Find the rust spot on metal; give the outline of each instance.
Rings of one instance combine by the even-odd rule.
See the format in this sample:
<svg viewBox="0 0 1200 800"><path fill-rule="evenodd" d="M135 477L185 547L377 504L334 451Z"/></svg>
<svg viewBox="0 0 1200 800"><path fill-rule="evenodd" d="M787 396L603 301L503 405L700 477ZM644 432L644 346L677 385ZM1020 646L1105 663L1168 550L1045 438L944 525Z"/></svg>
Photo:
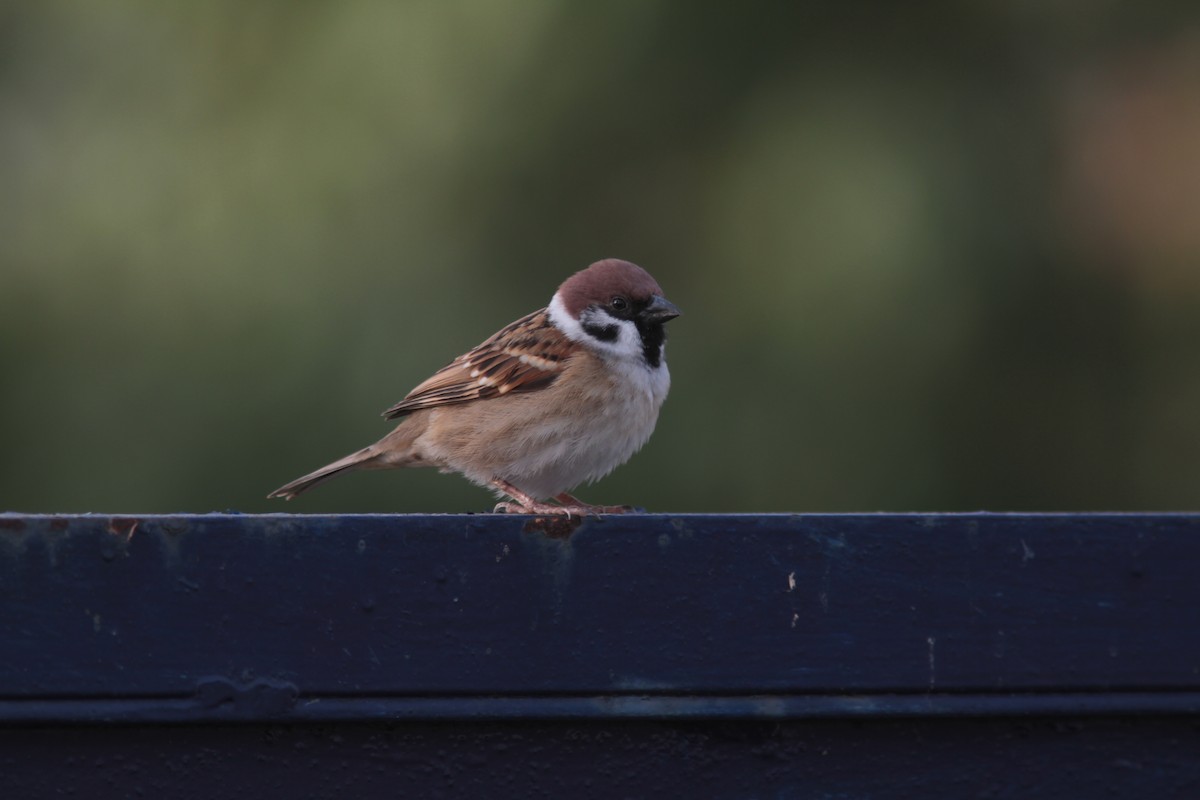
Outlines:
<svg viewBox="0 0 1200 800"><path fill-rule="evenodd" d="M10 518L0 517L0 529L15 531L23 531L26 526L25 520L20 518Z"/></svg>
<svg viewBox="0 0 1200 800"><path fill-rule="evenodd" d="M140 520L133 518L125 518L115 517L110 519L108 526L108 531L114 535L123 537L127 542L131 539L139 526Z"/></svg>
<svg viewBox="0 0 1200 800"><path fill-rule="evenodd" d="M536 516L529 519L522 528L525 533L539 532L552 539L567 539L583 524L583 518L578 516L554 515L552 516Z"/></svg>

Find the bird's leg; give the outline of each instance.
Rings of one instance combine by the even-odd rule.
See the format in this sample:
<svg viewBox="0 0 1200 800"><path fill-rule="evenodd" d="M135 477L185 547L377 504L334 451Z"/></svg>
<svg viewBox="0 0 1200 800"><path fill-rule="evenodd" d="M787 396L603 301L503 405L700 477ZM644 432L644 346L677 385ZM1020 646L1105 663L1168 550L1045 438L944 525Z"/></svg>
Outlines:
<svg viewBox="0 0 1200 800"><path fill-rule="evenodd" d="M517 502L502 501L493 508L494 513L539 514L565 515L569 517L573 514L582 515L587 512L565 506L560 506L541 502L502 479L496 478L491 481L493 486Z"/></svg>
<svg viewBox="0 0 1200 800"><path fill-rule="evenodd" d="M618 514L629 513L635 510L630 506L591 505L580 500L568 493L564 492L555 496L555 500L562 504L566 508L570 508L576 513L583 515Z"/></svg>

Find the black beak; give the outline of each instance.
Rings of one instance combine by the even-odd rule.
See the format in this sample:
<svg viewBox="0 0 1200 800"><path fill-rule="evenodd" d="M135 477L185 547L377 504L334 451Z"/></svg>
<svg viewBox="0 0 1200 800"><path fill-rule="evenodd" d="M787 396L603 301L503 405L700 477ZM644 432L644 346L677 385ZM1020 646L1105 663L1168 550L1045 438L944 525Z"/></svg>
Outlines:
<svg viewBox="0 0 1200 800"><path fill-rule="evenodd" d="M647 321L653 323L663 323L681 315L682 312L672 303L663 297L655 294L651 299L650 304L643 309L640 316Z"/></svg>

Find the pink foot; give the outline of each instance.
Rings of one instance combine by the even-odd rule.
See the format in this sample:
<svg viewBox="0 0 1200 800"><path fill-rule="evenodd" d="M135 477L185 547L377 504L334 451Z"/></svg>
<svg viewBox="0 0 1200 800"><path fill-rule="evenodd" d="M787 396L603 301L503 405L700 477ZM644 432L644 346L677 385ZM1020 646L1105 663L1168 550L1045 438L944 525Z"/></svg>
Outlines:
<svg viewBox="0 0 1200 800"><path fill-rule="evenodd" d="M496 479L491 482L498 490L512 498L512 501L504 501L497 503L493 510L494 513L530 514L541 515L560 515L569 518L574 517L597 516L604 514L615 514L628 513L635 510L628 506L608 506L587 504L567 493L561 493L554 498L559 505L541 502L502 479Z"/></svg>
<svg viewBox="0 0 1200 800"><path fill-rule="evenodd" d="M564 506L538 502L524 503L503 501L496 504L492 513L523 514L548 515L564 515L568 517L573 515L583 516L580 510Z"/></svg>
<svg viewBox="0 0 1200 800"><path fill-rule="evenodd" d="M621 514L634 512L635 508L625 505L596 505L585 503L567 493L561 493L554 498L564 506L575 509L577 514L597 516L604 514Z"/></svg>

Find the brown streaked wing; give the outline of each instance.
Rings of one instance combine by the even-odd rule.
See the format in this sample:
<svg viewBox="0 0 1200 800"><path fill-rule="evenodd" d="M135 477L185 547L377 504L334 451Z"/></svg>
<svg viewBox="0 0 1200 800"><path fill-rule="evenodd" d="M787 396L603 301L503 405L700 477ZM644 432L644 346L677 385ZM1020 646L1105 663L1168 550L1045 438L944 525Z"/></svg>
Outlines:
<svg viewBox="0 0 1200 800"><path fill-rule="evenodd" d="M562 371L565 361L578 347L550 323L547 310L543 309L513 322L467 353L457 358L414 389L401 401L384 412L385 419L393 419L423 409L466 402L539 389L552 383Z"/></svg>

